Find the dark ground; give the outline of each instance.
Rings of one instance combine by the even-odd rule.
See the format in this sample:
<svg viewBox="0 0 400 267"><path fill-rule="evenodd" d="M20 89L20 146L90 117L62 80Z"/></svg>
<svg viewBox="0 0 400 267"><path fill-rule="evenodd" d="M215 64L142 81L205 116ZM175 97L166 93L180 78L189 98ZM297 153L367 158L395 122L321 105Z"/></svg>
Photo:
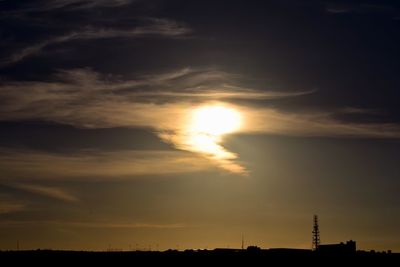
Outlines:
<svg viewBox="0 0 400 267"><path fill-rule="evenodd" d="M302 251L283 249L281 250L241 251L242 250L230 251L186 251L182 252L174 251L157 252L153 251L142 252L138 251L130 252L98 252L76 251L37 250L29 251L4 251L0 252L0 266L16 266L20 263L26 263L30 265L39 266L47 265L52 266L61 266L74 264L81 266L84 262L90 266L101 265L118 266L122 265L131 266L145 266L155 264L163 266L189 266L198 265L205 266L219 264L225 266L229 265L254 266L280 266L276 264L288 264L302 266L349 266L349 264L356 266L364 265L371 266L400 266L400 253L379 253L361 252L345 254L322 254L304 250Z"/></svg>

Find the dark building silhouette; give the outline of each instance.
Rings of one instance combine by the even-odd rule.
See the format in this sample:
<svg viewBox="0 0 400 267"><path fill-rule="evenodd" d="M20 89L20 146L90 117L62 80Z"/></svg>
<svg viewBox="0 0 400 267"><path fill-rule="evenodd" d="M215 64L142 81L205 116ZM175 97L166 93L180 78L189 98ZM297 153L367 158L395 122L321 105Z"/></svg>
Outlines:
<svg viewBox="0 0 400 267"><path fill-rule="evenodd" d="M352 240L351 240L344 243L342 242L338 244L323 244L325 245L320 244L318 247L317 251L321 253L340 254L347 253L355 253L356 251L356 242Z"/></svg>
<svg viewBox="0 0 400 267"><path fill-rule="evenodd" d="M261 252L261 248L257 246L248 246L247 248L247 252Z"/></svg>

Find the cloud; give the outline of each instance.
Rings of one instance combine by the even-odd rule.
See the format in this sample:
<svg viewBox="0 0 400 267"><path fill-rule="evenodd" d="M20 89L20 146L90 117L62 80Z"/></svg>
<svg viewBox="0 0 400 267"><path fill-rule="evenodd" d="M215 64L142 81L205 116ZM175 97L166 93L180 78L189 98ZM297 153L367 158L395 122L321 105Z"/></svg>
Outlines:
<svg viewBox="0 0 400 267"><path fill-rule="evenodd" d="M130 4L133 0L51 0L53 1L48 1L42 2L41 9L42 11L45 10L47 11L57 9L65 8L73 10L78 9L85 9L99 7L117 7L126 5Z"/></svg>
<svg viewBox="0 0 400 267"><path fill-rule="evenodd" d="M112 77L103 77L99 74L89 69L82 69L61 71L54 77L54 81L42 82L10 82L0 87L1 108L0 120L42 120L73 125L77 127L97 128L118 127L145 127L154 129L164 141L170 142L177 148L193 152L199 152L198 148L185 142L188 136L187 127L188 123L191 119L191 110L197 106L215 100L221 101L225 100L242 99L252 100L284 98L304 95L312 92L285 92L261 91L229 84L239 77L235 75L215 70L199 70L187 68L173 72L156 75L145 75L133 80L119 80ZM237 155L227 151L221 146L222 139L217 142L213 142L215 148L219 150L224 157L219 159L219 165L235 173L244 173L244 167L236 163Z"/></svg>
<svg viewBox="0 0 400 267"><path fill-rule="evenodd" d="M7 184L7 186L14 188L31 193L51 198L67 202L78 202L79 200L77 197L63 189L62 188L46 186L41 185L29 184Z"/></svg>
<svg viewBox="0 0 400 267"><path fill-rule="evenodd" d="M279 134L297 136L314 136L337 137L364 138L400 138L400 125L396 123L364 123L340 121L335 119L336 111L328 112L320 111L292 113L284 112L276 109L266 108L261 108L256 110L250 109L245 111L251 120L249 131L256 133L264 133ZM340 108L338 113L343 112ZM358 114L362 110L357 110ZM366 114L371 114L368 110Z"/></svg>
<svg viewBox="0 0 400 267"><path fill-rule="evenodd" d="M399 10L397 7L390 5L378 3L379 4L363 3L351 3L325 2L325 8L326 12L333 14L344 14L348 13L367 14L383 14L391 16L399 15Z"/></svg>
<svg viewBox="0 0 400 267"><path fill-rule="evenodd" d="M6 203L2 202L1 204L0 202L0 214L11 213L21 211L25 209L25 205L17 203Z"/></svg>
<svg viewBox="0 0 400 267"><path fill-rule="evenodd" d="M186 152L174 151L116 151L110 152L88 151L81 151L71 154L66 155L35 151L23 150L17 151L3 148L0 152L0 168L3 176L1 179L4 183L19 189L49 197L72 202L78 200L75 196L59 188L41 186L29 184L15 184L16 180L22 181L43 180L78 180L83 179L87 180L128 179L138 176L149 175L164 175L195 172L209 170L212 166L209 161L198 156Z"/></svg>
<svg viewBox="0 0 400 267"><path fill-rule="evenodd" d="M108 8L125 6L130 4L134 1L130 0L50 0L52 1L45 0L36 1L32 4L29 3L19 7L19 9L15 10L14 9L14 13L20 13L43 12L47 12L57 10L63 10L70 11L87 9L100 8Z"/></svg>
<svg viewBox="0 0 400 267"><path fill-rule="evenodd" d="M22 211L26 209L26 205L18 201L11 199L7 196L2 194L0 194L0 214L4 214L17 212Z"/></svg>
<svg viewBox="0 0 400 267"><path fill-rule="evenodd" d="M154 223L130 223L122 222L124 223L116 222L97 222L75 221L59 221L55 220L41 221L30 221L4 220L0 222L0 227L8 227L12 226L15 227L22 226L24 227L28 225L32 226L37 225L43 226L44 225L48 225L68 227L91 228L116 228L135 229L139 228L160 229L177 229L190 227L188 225L181 223L162 224Z"/></svg>
<svg viewBox="0 0 400 267"><path fill-rule="evenodd" d="M135 79L123 80L119 77L102 75L89 69L64 70L56 74L53 79L45 82L32 81L18 82L4 82L0 87L0 120L8 121L29 120L49 121L84 128L141 127L153 129L161 139L172 144L178 149L195 153L206 158L220 167L235 173L246 174L246 169L239 161L238 155L226 149L223 145L223 137L211 140L207 144L221 152L222 157L217 160L215 156L200 151L193 143L187 142L189 134L188 127L192 119L192 110L203 105L226 105L240 112L243 118L243 124L238 133L250 133L307 136L319 136L365 138L400 138L400 125L393 123L367 123L338 120L335 115L344 113L365 112L365 110L347 107L329 111L319 110L310 111L302 110L287 112L277 106L253 105L253 101L271 101L278 98L304 97L314 91L294 92L279 92L258 90L240 86L240 76L212 69L186 69L160 74L139 76ZM183 160L189 154L164 154L160 152L150 154L131 152L116 154L93 154L89 152L70 156L40 155L32 155L28 158L22 154L17 156L23 159L44 162L59 162L58 166L50 166L46 175L41 168L31 169L36 163L28 164L23 168L16 164L14 170L19 174L24 169L37 170L36 177L50 177L63 173L72 176L98 176L111 175L120 176L150 174L162 174L166 170L172 173L205 170L203 162L199 161L200 165L192 164L199 158L196 156ZM108 162L100 166L98 162ZM245 99L246 104L238 101Z"/></svg>
<svg viewBox="0 0 400 267"><path fill-rule="evenodd" d="M0 120L37 120L50 121L89 128L128 127L136 126L141 127L149 127L161 130L170 130L183 129L189 110L205 102L244 99L252 100L284 98L305 95L313 91L299 92L285 92L263 91L229 85L229 82L234 82L235 76L228 73L212 70L200 70L186 69L159 75L141 76L134 80L120 80L101 75L89 69L76 69L72 70L61 71L55 76L53 81L39 82L35 81L17 82L7 82L0 85Z"/></svg>
<svg viewBox="0 0 400 267"><path fill-rule="evenodd" d="M157 18L145 18L147 19L142 19L143 25L129 29L86 27L83 29L77 31L73 31L63 35L52 37L32 45L27 46L16 52L11 54L9 57L0 61L0 67L5 66L19 62L31 56L39 54L47 47L54 45L79 40L93 40L98 39L121 38L135 38L152 35L154 36L171 37L183 36L191 32L191 29L175 21Z"/></svg>
<svg viewBox="0 0 400 267"><path fill-rule="evenodd" d="M21 211L25 209L25 205L18 203L13 203L1 202L0 205L0 214L3 214L16 212Z"/></svg>

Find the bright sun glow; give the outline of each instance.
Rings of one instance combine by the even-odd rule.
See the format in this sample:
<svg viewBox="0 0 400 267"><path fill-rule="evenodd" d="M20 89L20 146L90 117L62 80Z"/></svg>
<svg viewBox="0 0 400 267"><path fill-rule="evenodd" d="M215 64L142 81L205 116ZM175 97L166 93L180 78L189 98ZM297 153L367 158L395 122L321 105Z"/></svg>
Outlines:
<svg viewBox="0 0 400 267"><path fill-rule="evenodd" d="M239 112L233 109L222 106L205 106L194 110L192 120L191 130L195 132L205 134L218 136L236 131L240 128L241 118Z"/></svg>
<svg viewBox="0 0 400 267"><path fill-rule="evenodd" d="M188 150L202 154L216 162L221 167L233 172L242 174L245 173L245 168L233 161L237 158L237 155L227 150L221 145L224 135L236 132L241 128L242 120L241 114L238 110L222 105L206 105L194 109L191 113L184 133L184 137L181 141L181 146Z"/></svg>

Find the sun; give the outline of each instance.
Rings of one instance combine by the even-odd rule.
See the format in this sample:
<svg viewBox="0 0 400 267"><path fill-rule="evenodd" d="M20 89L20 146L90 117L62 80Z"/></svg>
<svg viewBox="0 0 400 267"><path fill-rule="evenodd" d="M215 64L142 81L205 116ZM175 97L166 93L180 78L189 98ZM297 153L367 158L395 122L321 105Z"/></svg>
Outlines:
<svg viewBox="0 0 400 267"><path fill-rule="evenodd" d="M232 108L227 107L220 105L216 105L212 106L203 106L198 108L193 111L191 121L191 130L196 133L210 135L215 136L219 136L237 131L241 125L241 118L240 113L236 110Z"/></svg>
<svg viewBox="0 0 400 267"><path fill-rule="evenodd" d="M211 160L221 167L234 173L238 173L242 174L246 173L245 168L234 161L237 159L237 154L229 151L222 145L224 138L224 136L239 131L243 127L242 122L244 118L240 110L226 104L219 104L202 105L188 112L188 121L186 122L179 139L180 148L201 154L202 155Z"/></svg>

